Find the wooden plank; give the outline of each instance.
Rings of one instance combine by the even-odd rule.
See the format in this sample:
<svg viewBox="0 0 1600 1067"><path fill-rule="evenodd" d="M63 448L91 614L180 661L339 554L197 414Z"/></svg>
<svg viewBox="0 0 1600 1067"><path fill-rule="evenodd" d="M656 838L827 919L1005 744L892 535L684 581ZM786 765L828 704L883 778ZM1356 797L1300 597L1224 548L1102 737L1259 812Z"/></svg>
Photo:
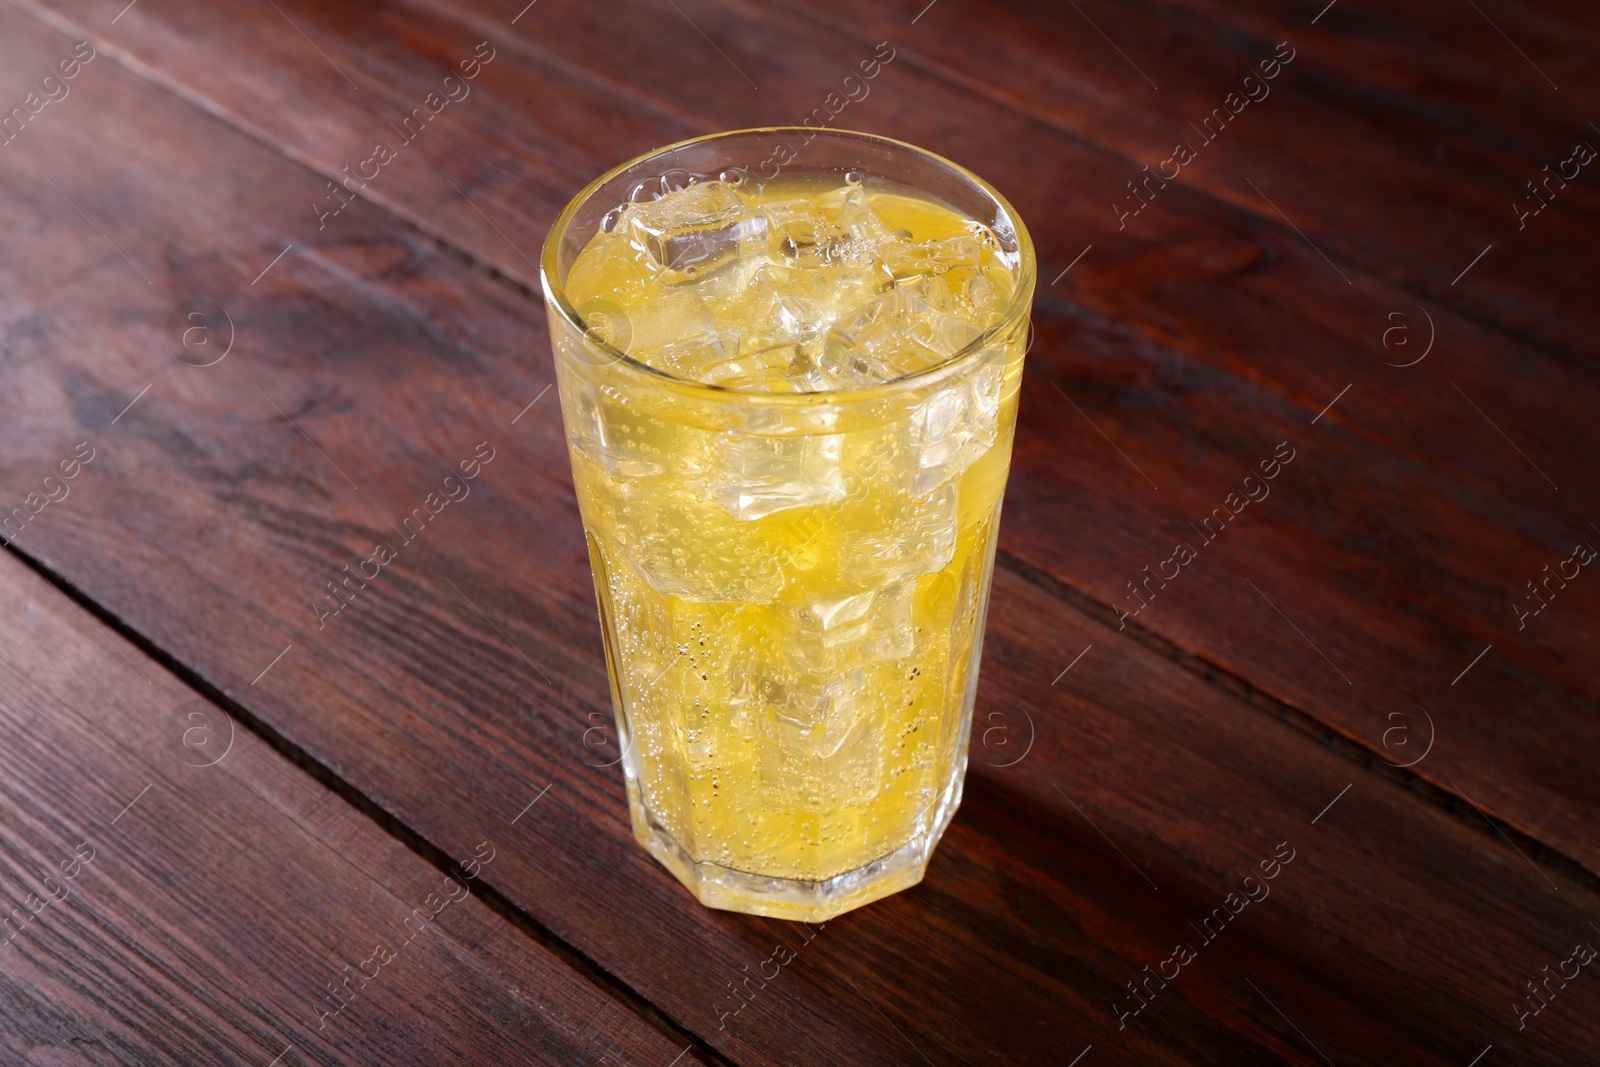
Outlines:
<svg viewBox="0 0 1600 1067"><path fill-rule="evenodd" d="M301 42L297 61L264 47L257 63L240 63L227 51L292 31L283 19L227 9L196 18L152 12L119 26L111 51L331 176L372 153L366 141L387 131L451 65L440 49L469 56L475 39L493 38L515 61L485 68L475 97L433 127L361 193L532 286L537 242L567 195L612 162L665 141L720 126L799 121L874 45L768 9L706 6L750 54L766 57L767 96L734 89L745 84L733 65L708 66L664 95L651 86L671 80L673 57L709 48L692 23L664 7L641 3L624 9L633 32L618 35L613 16L591 5L545 0L532 31L478 5L433 5L387 11L377 42L314 10L294 13L369 88L366 96L353 92ZM901 135L985 168L1021 207L1040 245L1042 286L1102 315L1124 320L1165 346L1270 386L1313 414L1352 379L1370 378L1386 392L1414 386L1379 363L1413 358L1429 332L1452 347L1451 379L1471 398L1508 390L1514 408L1496 411L1497 421L1516 430L1523 450L1546 461L1588 430L1585 390L1596 385L1591 369L1546 354L1400 288L1360 274L1349 292L1325 261L1261 204L1252 218L1177 186L1148 209L1148 231L1128 233L1087 192L1125 186L1126 160L979 98L924 70L911 54L882 68L870 94L837 119ZM1548 507L1547 488L1464 401L1417 408L1415 392L1375 409L1358 429L1387 446L1464 477L1495 480L1520 503ZM79 0L34 9L63 25L93 25ZM1474 442L1459 456L1441 456L1429 445L1440 435ZM333 125L299 104L309 97L345 118ZM1600 488L1588 469L1565 472L1581 492ZM565 106L540 108L533 123L526 102L557 100ZM260 19L261 27L227 26L228 19ZM1105 252L1076 259L1090 245Z"/></svg>
<svg viewBox="0 0 1600 1067"><path fill-rule="evenodd" d="M1347 385L1357 387L1334 418L1381 447L1357 440L1341 463L1345 478L1324 480L1290 537L1277 541L1264 557L1276 589L1315 589L1307 607L1337 602L1347 618L1384 610L1390 590L1410 588L1418 574L1437 571L1437 546L1465 524L1491 523L1484 534L1452 545L1449 573L1428 579L1424 625L1404 618L1344 635L1361 640L1352 657L1382 667L1375 675L1418 695L1502 634L1518 584L1485 580L1508 566L1531 577L1568 555L1586 524L1580 501L1600 489L1593 468L1568 460L1558 472L1569 496L1555 495L1544 469L1593 434L1586 411L1600 388L1592 368L1545 356L1430 302L1397 318L1375 316L1373 307L1413 307L1410 296L1359 273L1344 293L1327 261L1284 229L1248 223L1182 191L1151 206L1152 237L1142 243L1100 224L1077 203L1064 215L1057 183L1037 182L1010 189L1045 244L1077 228L1110 256L1081 262L1070 299L1140 328L1142 339L1124 330L1094 330L1092 388L1189 378L1188 366L1170 364L1170 348L1285 396L1313 418ZM1214 508L1275 441L1250 441L1222 429L1277 399L1249 389L1215 418L1204 462L1188 447L1193 409L1160 402L1196 392L1189 383L1137 397L1115 390L1102 399L1129 414L1120 447L1143 434L1152 411L1163 412L1168 477L1183 493L1167 507L1130 503L1121 467L1068 472L1060 461L1060 420L1047 420L1040 464L1019 467L1012 502L1027 510L1030 493L1048 507L1037 527L1008 526L1003 544L1111 605L1169 537ZM1460 757L1448 780L1432 766L1425 773L1437 786L1487 795L1494 810L1595 868L1588 776L1556 752L1588 751L1597 679L1583 651L1594 638L1581 597L1571 602L1580 622L1502 641L1514 658L1513 683L1472 691L1473 724L1452 751ZM1218 640L1209 608L1235 592L1211 571L1193 597L1163 607L1189 613L1173 625L1155 611L1140 621L1378 750L1369 722L1370 694L1330 693L1302 661L1322 659L1270 613L1238 642ZM1095 187L1120 165L968 99L908 66L894 69L895 91L929 106L917 112L884 103L893 132L949 151L959 159L992 158L1019 173L1054 164L1079 176L1072 187ZM666 77L661 58L694 47L684 20L640 6L634 13L644 33L612 42L590 6L551 5L549 36L599 69L605 55L623 51L621 68L641 72L632 91ZM714 6L749 55L791 57L766 69L761 80L782 99L804 99L822 57L848 54L849 44L808 32L802 21ZM1363 595L1321 591L1325 573L1314 566L1327 525L1322 509L1350 517L1328 557L1356 526L1390 549L1352 561L1363 570L1379 567L1379 583ZM1084 318L1071 304L1043 297L1039 315L1071 330L1041 329L1036 361L1079 376L1086 365ZM677 94L725 125L772 121L770 107L728 90L738 73L719 69ZM1514 776L1502 778L1504 735L1486 725L1508 700L1523 705L1539 695L1537 726L1559 734L1519 748ZM1423 344L1424 320L1449 335L1454 363L1446 373L1422 364L1409 379L1368 353L1402 363ZM1093 545L1059 536L1082 516L1074 502L1088 492L1103 506L1105 520ZM1383 352L1381 329L1359 336L1369 318L1382 327L1408 322L1414 348ZM1131 372L1123 353L1129 344L1153 357ZM1550 677L1572 693L1543 695L1538 676ZM1524 504L1527 512L1509 512L1490 493ZM1292 346L1282 343L1286 327L1305 332ZM1472 443L1441 454L1439 439ZM1385 448L1413 461L1395 467ZM1058 378L1053 387L1075 390L1071 378ZM1501 436L1508 421L1521 445Z"/></svg>
<svg viewBox="0 0 1600 1067"><path fill-rule="evenodd" d="M1592 181L1554 179L1534 197L1524 183L1542 181L1583 142L1600 151L1600 133L1585 122L1581 110L1600 102L1579 73L1588 60L1573 44L1594 31L1592 13L1496 6L1492 23L1481 8L1435 2L1369 11L1348 4L1325 12L1296 3L1221 4L1207 0L1014 4L995 10L958 3L940 4L907 29L916 0L820 0L816 6L864 37L897 39L910 57L983 94L1113 150L1124 162L1122 177L1089 193L1095 208L1137 230L1152 224L1141 198L1166 196L1168 176L1278 225L1278 208L1329 255L1493 322L1587 355L1595 352L1596 317L1583 270L1600 228L1600 198ZM1560 94L1516 48L1530 48L1566 87ZM1494 250L1467 273L1468 263L1490 244ZM1493 28L1501 20L1512 45ZM1144 187L1146 167L1159 176ZM1142 185L1137 197L1124 182Z"/></svg>
<svg viewBox="0 0 1600 1067"><path fill-rule="evenodd" d="M1509 930L1505 961L1483 962L1490 976L1528 965L1509 963L1562 928L1580 930L1589 920L1574 914L1541 933L1516 912L1560 900L1587 917L1595 899L1495 839L1496 889L1478 880L1485 870L1463 856L1441 861L1433 851L1449 839L1453 849L1494 833L1487 823L1450 822L1412 803L1406 789L1358 771L1330 753L1284 737L1180 668L1057 609L1040 589L1005 573L997 582L995 628L986 651L985 708L1012 745L974 743L974 763L980 783L997 785L1020 823L1033 817L1027 798L1049 798L1057 822L1097 843L1112 869L1106 875L1138 912L1149 899L1171 908L1154 927L1182 934L1205 913L1218 899L1269 843L1303 841L1307 865L1282 879L1284 912L1261 909L1262 942L1227 960L1214 999L1192 993L1207 1020L1249 1017L1284 1040L1270 1048L1289 1062L1322 1062L1304 1044L1306 1036L1336 1063L1359 1062L1378 1056L1409 1063L1436 1055L1466 1064L1489 1043L1510 1056L1569 1056L1543 1044L1544 1029L1515 1032L1518 1020L1497 979L1452 991L1462 999L1447 1007L1433 998L1461 977L1457 931L1480 928L1470 912L1502 914ZM1417 1048L1390 1053L1380 1027L1409 1031L1411 1011L1453 1021L1438 1028L1422 1022L1409 1038ZM1300 961L1308 973L1303 992L1287 982L1276 991L1255 975L1279 973L1273 955ZM1148 957L1130 954L1140 967L1173 950L1149 927L1140 927ZM1036 748L1010 769L1026 736L1028 708L1039 713ZM1156 1000L1127 1026L1159 1021L1168 1006ZM1457 862L1460 880L1465 896L1448 889ZM1451 961L1438 972L1417 953ZM1132 1043L1137 1039L1120 1030L1106 1038ZM1087 927L1106 916L1077 914ZM1420 740L1421 724L1411 720L1413 741Z"/></svg>
<svg viewBox="0 0 1600 1067"><path fill-rule="evenodd" d="M1438 788L1462 793L1596 871L1593 779L1566 754L1590 750L1599 680L1589 666L1593 634L1583 586L1565 596L1573 624L1517 630L1511 606L1526 582L1567 557L1588 523L1581 502L1600 492L1600 473L1575 458L1592 435L1595 366L1554 356L1357 271L1349 284L1299 237L1175 186L1148 208L1148 234L1122 235L1090 199L1060 193L1117 185L1123 162L1043 124L977 98L905 60L883 67L869 96L847 112L850 124L883 128L997 172L1045 175L1007 188L1033 226L1048 271L1096 248L1039 299L1040 341L1031 357L1040 405L1026 404L1003 546L1109 606L1123 603L1127 583L1172 553L1168 541L1211 512L1283 436L1237 433L1266 409L1292 441L1312 418L1339 474L1280 497L1286 532L1261 531L1248 547L1266 596L1319 617L1381 621L1338 630L1335 660L1375 665L1358 688L1323 685L1325 661L1265 603L1238 601L1246 587L1228 569L1200 567L1181 591L1135 621L1382 754L1369 707L1398 690L1414 701L1466 701L1444 759L1417 771ZM665 8L629 7L628 34L591 6L550 1L537 7L538 24L503 47L515 63L491 62L472 96L362 192L531 286L534 241L566 195L543 196L551 185L575 188L603 164L705 124L750 124L796 117L870 46L777 11L712 7L717 25L744 55L767 56L762 93L742 92L735 64L711 64L667 97L647 87L669 82L674 58L708 47L693 23ZM327 63L262 50L258 64L227 61L220 43L275 39L277 15L219 8L198 21L153 11L123 30L129 63L158 63L156 77L331 174L360 154L369 134L436 78L446 40L467 56L475 39L506 40L507 19L485 8L386 11L381 62L348 24L310 10L293 13L368 90L354 94ZM1489 644L1496 657L1467 689L1442 684ZM1166 490L1149 498L1089 419ZM1441 349L1432 362L1396 369L1423 342L1424 316ZM1506 704L1531 709L1511 737L1490 726ZM1413 349L1381 347L1397 320L1410 331ZM310 97L346 118L334 125L293 101ZM1330 584L1324 559L1365 581ZM1231 629L1214 625L1217 603L1238 607ZM529 118L524 100L568 101ZM261 17L259 34L221 20ZM1399 598L1416 604L1402 615L1388 609ZM1058 388L1084 411L1054 403ZM1197 455L1193 426L1209 426ZM584 136L592 115L610 118Z"/></svg>
<svg viewBox="0 0 1600 1067"><path fill-rule="evenodd" d="M1435 479L1325 419L1318 423L1246 385L1174 366L1164 355L1121 343L1119 332L1062 318L1040 321L1038 346L1054 343L1077 354L1071 369L1035 364L1029 425L1040 432L1019 439L1004 543L1016 559L1059 575L1100 605L1108 624L1150 631L1223 670L1292 707L1304 709L1380 759L1409 763L1421 748L1390 749L1392 715L1409 716L1421 737L1426 716L1433 716L1437 748L1414 772L1440 789L1476 802L1595 871L1595 791L1583 755L1600 749L1593 710L1600 674L1589 649L1600 636L1600 584L1553 579L1548 607L1519 621L1512 605L1538 603L1521 583L1546 578L1580 544L1600 545L1596 530L1560 517L1518 519L1495 486ZM1364 418L1372 394L1352 391L1339 402L1345 423ZM1297 457L1270 484L1260 478L1259 464L1273 463L1283 441ZM1449 381L1430 373L1425 384L1448 390ZM1180 567L1179 545L1197 556Z"/></svg>
<svg viewBox="0 0 1600 1067"><path fill-rule="evenodd" d="M1596 911L1591 895L1388 782L1366 779L1313 827L1309 820L1351 781L1350 763L1004 572L999 576L979 715L1031 706L1039 730L1034 753L1007 770L977 758L967 799L924 886L831 923L737 1016L726 988L804 930L700 909L631 842L615 770L585 765L584 734L609 704L558 420L540 395L549 371L526 355L543 322L535 302L371 209L349 208L337 236L291 254L250 284L289 239L315 178L112 67L81 87L86 106L30 154L0 159L7 181L0 222L19 244L0 267L26 320L11 319L14 382L3 417L24 427L0 454L0 479L20 487L85 435L104 444L67 499L41 510L14 547L60 573L297 749L450 854L477 840L485 819L517 827L484 882L735 1061L1057 1063L1093 1044L1097 1063L1311 1063L1294 1030L1318 1019L1316 1046L1346 1060L1379 1048L1410 1064L1462 1064L1490 1040L1529 1062L1568 1063L1593 1041L1589 1017L1557 1000L1525 1038L1502 1034L1521 977L1564 958ZM323 629L306 603L437 482L439 471L487 439L497 451L470 496ZM1113 1003L1181 938L1284 841L1306 843L1268 901L1122 1030ZM163 345L170 305L196 291L228 304L239 351L211 367L185 366ZM107 234L154 273L150 287L37 178L48 169L89 217L116 218ZM49 53L63 43L2 12L4 47ZM166 162L205 155L229 183L171 177ZM119 160L110 174L71 166L100 156ZM1087 644L1096 646L1063 677L1059 670ZM1420 924L1397 930L1395 908Z"/></svg>
<svg viewBox="0 0 1600 1067"><path fill-rule="evenodd" d="M1390 94L1398 105L1449 117L1457 124L1508 146L1528 151L1541 142L1563 144L1571 130L1572 108L1593 108L1600 96L1584 77L1585 55L1572 44L1593 35L1600 26L1595 10L1576 4L1499 3L1465 11L1445 0L1426 0L1401 7L1319 5L1314 13L1292 0L1257 0L1225 6L1212 0L1179 0L1180 5L1259 35L1271 36L1281 27L1302 24L1315 46L1306 61L1375 92Z"/></svg>
<svg viewBox="0 0 1600 1067"><path fill-rule="evenodd" d="M1517 430L1521 448L1546 463L1588 432L1586 392L1598 384L1584 361L1549 354L1366 272L1339 272L1261 200L1246 214L1174 184L1138 219L1149 227L1121 228L1096 190L1123 189L1129 176L1125 158L979 98L921 66L911 38L893 37L908 50L881 72L866 100L848 105L834 121L905 137L982 169L1019 206L1041 248L1041 290L1124 323L1166 348L1268 386L1315 415L1344 384L1367 377L1386 392L1412 384L1380 364L1414 359L1429 332L1451 347L1451 378L1472 398L1500 392L1516 405L1495 415ZM859 54L870 54L876 35L835 33L778 9L710 0L694 10L701 23L715 18L744 56L762 57L765 95L735 90L741 79L734 66L713 64L673 89L673 101L693 108L700 129L800 121L833 90ZM530 57L546 63L580 63L614 84L622 101L648 106L663 97L652 86L669 82L675 57L708 47L690 22L661 6L640 2L625 7L633 33L617 36L610 14L589 5L551 0L540 13L539 31L520 39ZM1404 402L1376 408L1358 429L1388 447L1463 477L1496 480L1517 502L1549 508L1548 489L1465 402L1420 404L1410 393ZM499 28L482 2L450 3L482 33ZM1456 458L1431 447L1438 435L1486 441ZM1583 467L1569 472L1568 491L1593 491L1600 486ZM282 138L298 146L316 141L313 130L284 125ZM515 269L503 247L473 244L505 269ZM230 109L253 115L247 98L228 96ZM1325 165L1347 149L1330 139ZM547 221L529 214L530 229ZM575 185L593 175L576 172Z"/></svg>
<svg viewBox="0 0 1600 1067"><path fill-rule="evenodd" d="M0 782L0 880L3 1019L0 1036L9 1063L99 1062L421 1064L480 1062L512 1055L522 1062L567 1063L622 1054L639 1063L666 1063L680 1048L482 903L477 891L513 836L490 820L481 821L481 844L451 876L428 865L274 751L222 709L204 700L6 553L0 555L0 738L7 770Z"/></svg>

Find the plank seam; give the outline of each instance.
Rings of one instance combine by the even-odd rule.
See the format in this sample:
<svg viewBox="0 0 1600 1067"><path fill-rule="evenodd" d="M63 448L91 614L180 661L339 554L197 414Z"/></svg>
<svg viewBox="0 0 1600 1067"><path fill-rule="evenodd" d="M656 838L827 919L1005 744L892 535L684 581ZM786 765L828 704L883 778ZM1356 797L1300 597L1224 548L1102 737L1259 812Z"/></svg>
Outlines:
<svg viewBox="0 0 1600 1067"><path fill-rule="evenodd" d="M1483 813L1461 794L1436 785L1411 769L1397 767L1368 745L1249 681L1241 675L1177 644L1173 640L1135 621L1121 628L1118 611L1004 548L998 548L995 564L1111 631L1118 631L1143 647L1201 679L1205 683L1274 720L1372 774L1398 786L1444 812L1462 826L1481 836L1504 835L1506 845L1519 849L1579 888L1600 896L1600 876L1575 859L1503 820Z"/></svg>
<svg viewBox="0 0 1600 1067"><path fill-rule="evenodd" d="M449 853L396 816L277 729L138 631L38 558L10 543L2 547L74 604L122 637L200 696L224 710L277 753L440 873L462 880L469 877ZM607 968L545 925L480 874L475 881L475 896L521 934L537 942L564 965L675 1045L691 1044L705 1061L727 1067L740 1067Z"/></svg>

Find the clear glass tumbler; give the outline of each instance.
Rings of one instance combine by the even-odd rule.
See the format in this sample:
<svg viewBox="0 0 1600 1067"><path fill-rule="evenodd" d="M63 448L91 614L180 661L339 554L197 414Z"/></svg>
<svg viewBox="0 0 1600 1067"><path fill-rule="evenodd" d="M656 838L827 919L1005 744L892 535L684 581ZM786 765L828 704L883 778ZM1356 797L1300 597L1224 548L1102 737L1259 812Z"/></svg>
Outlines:
<svg viewBox="0 0 1600 1067"><path fill-rule="evenodd" d="M635 835L704 905L817 922L917 883L960 800L1001 501L1010 458L1036 264L1030 239L1011 206L983 180L941 157L890 139L853 132L776 127L720 134L671 145L622 165L586 187L556 220L542 253L542 278L575 485L588 542ZM815 178L928 200L987 226L1011 267L1014 283L992 325L948 359L888 382L814 392L749 392L674 376L629 356L629 312L604 299L569 300L569 272L584 247L627 208L699 182L762 183Z"/></svg>

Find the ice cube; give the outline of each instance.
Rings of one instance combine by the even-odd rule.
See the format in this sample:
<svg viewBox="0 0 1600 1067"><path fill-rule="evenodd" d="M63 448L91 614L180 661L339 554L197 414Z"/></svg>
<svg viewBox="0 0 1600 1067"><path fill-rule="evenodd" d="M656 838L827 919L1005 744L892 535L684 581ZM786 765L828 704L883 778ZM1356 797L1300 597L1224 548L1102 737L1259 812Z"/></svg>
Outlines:
<svg viewBox="0 0 1600 1067"><path fill-rule="evenodd" d="M827 221L811 202L803 200L770 202L762 206L775 245L791 262L799 259L802 253L811 253L824 234Z"/></svg>
<svg viewBox="0 0 1600 1067"><path fill-rule="evenodd" d="M824 672L807 669L781 653L769 652L766 657L755 653L738 668L733 725L742 736L756 741L759 786L762 799L777 806L816 809L821 802L859 802L878 793L886 720L883 704L884 679L869 668Z"/></svg>
<svg viewBox="0 0 1600 1067"><path fill-rule="evenodd" d="M729 725L734 736L747 741L757 739L761 734L761 715L766 680L759 670L760 659L755 649L744 649L731 659L729 671L730 696L728 705Z"/></svg>
<svg viewBox="0 0 1600 1067"><path fill-rule="evenodd" d="M764 206L774 245L785 262L798 267L815 268L842 263L869 266L877 257L877 247L894 239L894 232L873 209L869 200L859 188L847 187L808 200L777 202Z"/></svg>
<svg viewBox="0 0 1600 1067"><path fill-rule="evenodd" d="M889 287L890 278L881 267L843 264L821 269L805 269L778 263L768 263L753 271L742 292L726 307L725 319L749 324L748 342L758 347L784 342L815 345L837 317L874 299Z"/></svg>
<svg viewBox="0 0 1600 1067"><path fill-rule="evenodd" d="M630 562L655 591L693 603L764 603L770 601L786 584L782 558L770 547L753 538L739 538L710 524L696 527L680 521L666 523L649 516L649 532L633 537L625 547ZM734 525L720 509L708 506L700 513L720 515L726 525Z"/></svg>
<svg viewBox="0 0 1600 1067"><path fill-rule="evenodd" d="M789 769L817 775L829 798L837 802L860 801L876 794L880 769L886 720L881 682L870 669L858 669L842 676L835 674L818 679L823 700L812 727L798 737L780 728L774 732L780 745L768 745L763 770ZM800 687L790 689L791 698ZM771 751L781 747L782 754Z"/></svg>
<svg viewBox="0 0 1600 1067"><path fill-rule="evenodd" d="M914 646L914 633L912 613L917 581L914 576L879 589L874 594L863 651L869 662L902 658L911 654Z"/></svg>
<svg viewBox="0 0 1600 1067"><path fill-rule="evenodd" d="M972 418L964 391L957 387L942 390L929 397L919 408L914 418L914 435L920 447L919 467L936 467L945 465L963 449L972 431Z"/></svg>
<svg viewBox="0 0 1600 1067"><path fill-rule="evenodd" d="M717 334L718 323L710 308L700 294L691 290L681 290L666 293L632 307L629 312L630 352L649 353L672 345L685 343Z"/></svg>
<svg viewBox="0 0 1600 1067"><path fill-rule="evenodd" d="M611 300L595 297L575 309L587 328L586 332L592 338L624 353L631 347L632 329L627 310ZM615 361L615 356L604 354L586 345L572 345L572 354L581 362L592 365L605 366Z"/></svg>
<svg viewBox="0 0 1600 1067"><path fill-rule="evenodd" d="M787 508L828 504L843 498L846 489L840 463L843 441L842 435L808 435L796 437L776 437L728 430L717 441L716 462L709 478L713 499L738 520L759 519Z"/></svg>
<svg viewBox="0 0 1600 1067"><path fill-rule="evenodd" d="M669 291L633 308L628 318L629 354L655 368L682 378L699 379L705 367L730 358L738 351L739 333L721 321L701 294L691 290Z"/></svg>
<svg viewBox="0 0 1600 1067"><path fill-rule="evenodd" d="M701 381L731 389L774 392L803 391L803 384L792 380L791 373L799 357L797 344L781 343L748 352L703 366L699 376Z"/></svg>
<svg viewBox="0 0 1600 1067"><path fill-rule="evenodd" d="M831 309L821 302L779 292L773 295L768 305L766 318L763 324L777 336L798 341L806 341L828 328L834 316L830 314Z"/></svg>
<svg viewBox="0 0 1600 1067"><path fill-rule="evenodd" d="M995 235L984 225L973 222L969 233L935 241L915 242L898 239L878 248L883 268L893 279L893 286L915 295L937 309L981 329L994 321L1001 313L1012 292L1013 274L1004 264Z"/></svg>
<svg viewBox="0 0 1600 1067"><path fill-rule="evenodd" d="M806 736L816 735L825 724L828 713L843 688L843 683L820 675L801 673L782 681L769 677L762 678L759 684L765 709L778 723L791 728ZM768 736L781 735L783 731L769 731Z"/></svg>
<svg viewBox="0 0 1600 1067"><path fill-rule="evenodd" d="M743 290L724 307L724 319L740 323L746 349L758 349L786 343L809 343L818 338L829 326L837 314L835 293L825 287L809 284L816 273L769 265L756 270Z"/></svg>
<svg viewBox="0 0 1600 1067"><path fill-rule="evenodd" d="M948 359L960 353L974 342L983 332L966 321L934 309L930 316L912 322L912 335L922 344L937 353L943 359Z"/></svg>
<svg viewBox="0 0 1600 1067"><path fill-rule="evenodd" d="M916 582L914 577L862 592L820 598L801 608L793 609L794 630L790 636L791 652L799 662L818 670L834 670L846 659L864 659L871 661L901 657L910 653L912 640L911 611Z"/></svg>
<svg viewBox="0 0 1600 1067"><path fill-rule="evenodd" d="M953 558L957 529L955 485L945 482L924 493L882 491L860 523L847 524L842 537L841 564L845 577L865 587L876 587L939 570Z"/></svg>
<svg viewBox="0 0 1600 1067"><path fill-rule="evenodd" d="M911 292L896 289L834 323L825 338L819 363L827 373L842 381L861 385L887 381L940 364L963 350L980 335L981 331L939 310Z"/></svg>
<svg viewBox="0 0 1600 1067"><path fill-rule="evenodd" d="M764 248L768 230L768 216L746 204L726 182L699 182L651 201L626 205L621 222L633 247L645 254L660 272L663 283L674 284L699 278L739 256L743 252Z"/></svg>
<svg viewBox="0 0 1600 1067"><path fill-rule="evenodd" d="M705 380L709 369L720 365L728 360L730 353L737 350L737 334L727 343L719 332L683 343L671 345L642 357L649 366L684 380Z"/></svg>
<svg viewBox="0 0 1600 1067"><path fill-rule="evenodd" d="M911 488L914 493L921 493L956 476L983 455L995 442L998 426L998 413L1004 368L1005 349L998 347L984 354L980 364L971 375L935 393L920 405L912 419L912 440L918 461Z"/></svg>
<svg viewBox="0 0 1600 1067"><path fill-rule="evenodd" d="M863 783L875 779L880 762L885 719L874 700L869 696L853 705L840 700L831 708L823 731L821 754L828 777L831 793L857 792ZM864 796L870 796L876 791L868 786ZM855 786L855 790L840 788L848 785Z"/></svg>
<svg viewBox="0 0 1600 1067"><path fill-rule="evenodd" d="M873 697L865 669L842 673L811 671L785 658L769 661L758 655L751 658L740 681L740 691L749 694L745 707L754 711L754 726L760 738L788 750L788 758L800 760L816 759L834 753L864 708L871 707Z"/></svg>
<svg viewBox="0 0 1600 1067"><path fill-rule="evenodd" d="M824 767L823 756L829 744L829 722L847 714L862 698L861 670L846 675L811 670L800 664L783 649L753 649L734 666L733 697L730 703L730 724L741 737L757 742L760 787L764 799L785 804L813 804L821 797Z"/></svg>
<svg viewBox="0 0 1600 1067"><path fill-rule="evenodd" d="M876 593L867 592L818 600L798 611L799 642L819 645L826 650L854 645L864 638L870 626L870 613Z"/></svg>
<svg viewBox="0 0 1600 1067"><path fill-rule="evenodd" d="M966 321L976 324L989 324L1003 311L1011 291L1009 274L998 268L991 267L980 269L958 268L943 275L950 294L949 310Z"/></svg>
<svg viewBox="0 0 1600 1067"><path fill-rule="evenodd" d="M814 356L807 349L800 349L795 362L791 367L789 379L799 392L820 392L835 388L840 384L822 369Z"/></svg>
<svg viewBox="0 0 1600 1067"><path fill-rule="evenodd" d="M973 269L982 267L982 247L975 237L963 235L939 241L917 242L895 240L880 246L877 252L897 284L915 278L941 274L959 267Z"/></svg>
<svg viewBox="0 0 1600 1067"><path fill-rule="evenodd" d="M986 327L996 321L1004 311L1013 291L1013 279L1004 268L992 265L980 268L958 267L939 275L929 277L921 281L937 288L937 295L924 296L934 306L975 326ZM917 282L911 282L912 290L922 295Z"/></svg>
<svg viewBox="0 0 1600 1067"><path fill-rule="evenodd" d="M626 478L648 477L666 471L666 459L679 445L679 429L675 424L651 414L624 391L576 373L562 379L560 393L564 421L573 446L614 474Z"/></svg>
<svg viewBox="0 0 1600 1067"><path fill-rule="evenodd" d="M870 199L859 186L848 186L818 198L824 209L832 213L834 222L845 231L852 240L869 243L875 247L895 239L895 232L872 207Z"/></svg>

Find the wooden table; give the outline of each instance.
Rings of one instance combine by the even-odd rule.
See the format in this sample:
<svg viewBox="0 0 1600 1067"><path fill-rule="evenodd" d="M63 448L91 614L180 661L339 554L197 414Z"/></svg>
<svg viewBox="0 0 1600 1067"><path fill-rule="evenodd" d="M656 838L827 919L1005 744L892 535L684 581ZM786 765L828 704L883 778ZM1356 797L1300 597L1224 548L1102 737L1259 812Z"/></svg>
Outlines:
<svg viewBox="0 0 1600 1067"><path fill-rule="evenodd" d="M1 1060L41 1064L1052 1064L1586 1064L1600 1056L1600 898L1600 573L1600 352L1595 281L1596 8L1571 2L1342 2L858 0L405 0L399 2L7 0L0 1L0 485L8 553L0 557ZM567 466L534 259L559 206L595 174L650 147L716 129L797 122L807 117L924 144L993 179L1031 225L1042 265L964 802L921 886L816 928L702 909L631 840L586 556ZM483 442L494 457L476 483L334 618L307 607Z"/></svg>

